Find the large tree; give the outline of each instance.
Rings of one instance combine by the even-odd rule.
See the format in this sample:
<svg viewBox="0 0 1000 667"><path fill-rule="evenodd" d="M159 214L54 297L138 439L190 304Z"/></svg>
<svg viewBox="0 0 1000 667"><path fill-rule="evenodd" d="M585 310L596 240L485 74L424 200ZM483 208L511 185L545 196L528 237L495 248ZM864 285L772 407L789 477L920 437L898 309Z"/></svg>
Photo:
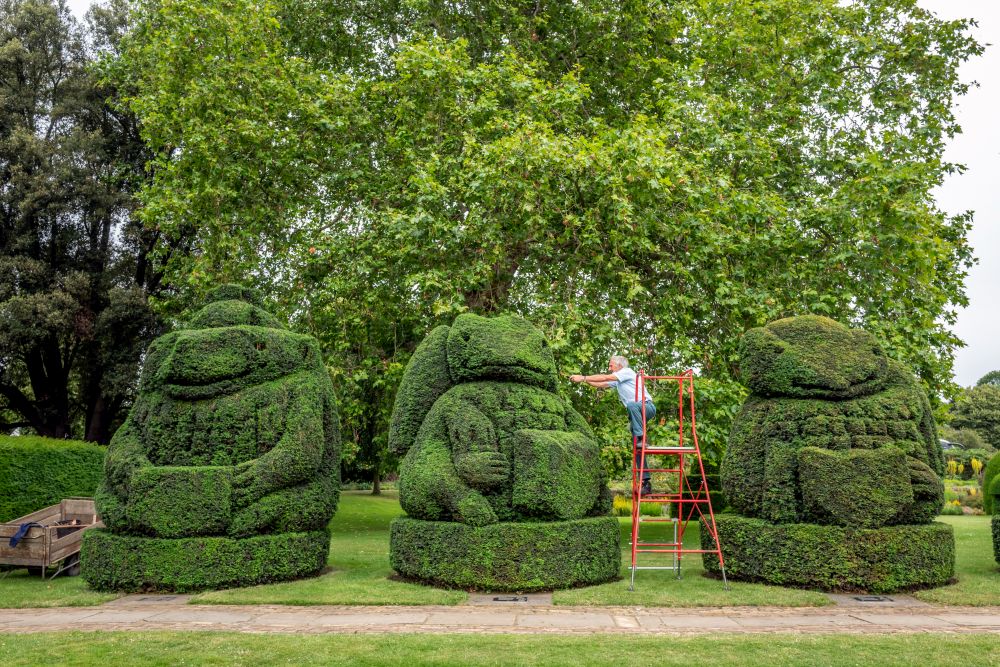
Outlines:
<svg viewBox="0 0 1000 667"><path fill-rule="evenodd" d="M937 208L930 192L956 166L943 161L943 142L957 131L951 104L968 87L956 76L959 64L982 50L967 34L968 21L941 21L909 0L731 0L531 2L496 0L473 3L328 0L323 2L152 0L141 4L121 69L157 160L157 177L143 194L146 220L169 234L194 224L198 231L196 254L173 261L170 270L196 292L214 276L254 277L329 344L331 365L360 379L352 396L384 414L391 406L392 387L371 396L370 373L404 359L429 326L462 311L523 313L545 328L565 370L596 366L614 349L648 368L696 367L715 380L719 442L740 391L735 385L736 343L743 330L782 316L813 312L868 327L936 393L950 384L955 308L965 303L963 280L972 257L966 236L972 214L948 217Z"/></svg>
<svg viewBox="0 0 1000 667"><path fill-rule="evenodd" d="M1 0L0 5L0 414L5 418L0 430L25 428L50 437L79 437L106 443L132 398L140 355L161 324L147 305L147 295L159 288L161 278L150 256L158 242L158 233L143 229L133 216L134 194L144 180L148 157L134 114L109 102L116 90L101 84L95 61L114 46L124 25L122 13L111 7L96 8L90 15L89 29L78 24L62 0Z"/></svg>

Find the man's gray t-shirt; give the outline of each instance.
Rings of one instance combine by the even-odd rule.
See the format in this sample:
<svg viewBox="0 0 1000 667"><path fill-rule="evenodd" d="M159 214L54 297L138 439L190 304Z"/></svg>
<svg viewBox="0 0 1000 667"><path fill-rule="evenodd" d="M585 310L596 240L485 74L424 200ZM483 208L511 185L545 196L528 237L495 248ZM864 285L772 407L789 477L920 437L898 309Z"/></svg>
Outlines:
<svg viewBox="0 0 1000 667"><path fill-rule="evenodd" d="M616 388L620 399L623 405L636 401L636 379L637 375L631 368L622 368L612 374L618 379L610 383L608 386ZM652 400L644 385L643 390L644 400Z"/></svg>

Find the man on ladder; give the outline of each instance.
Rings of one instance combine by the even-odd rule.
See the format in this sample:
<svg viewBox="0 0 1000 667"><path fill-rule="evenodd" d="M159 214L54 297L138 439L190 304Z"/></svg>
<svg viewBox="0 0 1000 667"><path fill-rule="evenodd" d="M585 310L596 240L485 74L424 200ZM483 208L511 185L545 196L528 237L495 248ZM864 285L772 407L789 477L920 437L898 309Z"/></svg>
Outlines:
<svg viewBox="0 0 1000 667"><path fill-rule="evenodd" d="M642 400L637 400L636 374L629 366L628 360L623 356L614 354L609 361L609 374L585 375L571 375L570 380L577 383L584 382L595 388L616 388L621 402L627 410L636 458L635 464L636 468L640 467L641 448L646 444L642 442L643 434L643 411L645 411L645 421L650 424L656 413L655 405L646 389L642 387L643 395ZM641 494L652 494L651 474L646 470L643 474Z"/></svg>

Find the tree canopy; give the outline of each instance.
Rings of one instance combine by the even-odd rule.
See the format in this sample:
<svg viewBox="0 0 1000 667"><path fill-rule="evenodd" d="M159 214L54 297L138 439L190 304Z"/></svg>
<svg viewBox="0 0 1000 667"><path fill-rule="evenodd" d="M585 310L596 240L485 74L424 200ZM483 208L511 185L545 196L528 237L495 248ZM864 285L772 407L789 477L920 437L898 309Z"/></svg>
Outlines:
<svg viewBox="0 0 1000 667"><path fill-rule="evenodd" d="M108 101L116 95L114 87L101 83L94 63L103 52L110 55L125 24L120 6L93 9L85 28L74 19L63 0L3 0L0 4L0 423L0 431L26 427L46 437L77 437L106 442L123 417L134 391L140 355L161 324L146 302L147 295L158 290L161 277L151 257L161 235L134 219L134 194L144 180L147 154L134 113Z"/></svg>
<svg viewBox="0 0 1000 667"><path fill-rule="evenodd" d="M736 384L738 338L746 329L789 314L820 313L872 331L936 393L950 384L956 308L967 303L962 280L973 258L966 237L972 213L948 217L930 194L944 176L961 168L943 160L944 141L958 131L951 105L969 86L958 79L958 66L983 48L968 35L969 21L942 21L909 0L719 0L448 3L444 1L142 0L114 71L154 156L154 179L142 192L143 220L170 240L193 234L195 252L170 256L167 276L183 291L198 292L214 279L252 279L325 344L345 402L345 429L360 449L378 447L401 364L431 325L463 312L517 311L544 328L564 371L603 366L609 351L623 352L637 368L673 369L694 366L714 382L720 446L742 391ZM610 410L583 410L601 420Z"/></svg>

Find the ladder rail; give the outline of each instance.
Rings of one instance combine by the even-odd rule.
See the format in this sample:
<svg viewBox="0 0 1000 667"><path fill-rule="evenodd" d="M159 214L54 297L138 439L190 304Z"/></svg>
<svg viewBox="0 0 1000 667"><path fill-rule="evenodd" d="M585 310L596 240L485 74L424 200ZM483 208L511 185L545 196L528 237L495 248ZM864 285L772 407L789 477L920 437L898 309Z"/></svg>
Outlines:
<svg viewBox="0 0 1000 667"><path fill-rule="evenodd" d="M642 436L633 435L631 557L631 579L629 590L635 590L635 571L646 569L673 570L680 579L683 554L714 554L718 557L725 591L729 589L718 531L697 435L694 392L694 372L690 369L680 375L647 375L641 369L636 378L635 400L641 402ZM644 404L646 399L646 380L676 382L678 396L678 426L676 447L649 447L646 411ZM678 474L677 493L642 494L642 477L651 472ZM687 524L696 514L714 543L714 549L692 549L684 547L684 534ZM640 525L644 523L658 523L673 522L673 542L640 542ZM675 516L668 518L642 518L642 502L676 506ZM660 554L673 556L672 566L639 565L638 554ZM676 467L647 468L646 456L675 456L679 459ZM700 482L696 490L687 478L687 463L684 458L691 454L697 459ZM689 442L685 443L685 406L689 412L688 424L691 432ZM705 504L708 508L707 517L703 508Z"/></svg>

